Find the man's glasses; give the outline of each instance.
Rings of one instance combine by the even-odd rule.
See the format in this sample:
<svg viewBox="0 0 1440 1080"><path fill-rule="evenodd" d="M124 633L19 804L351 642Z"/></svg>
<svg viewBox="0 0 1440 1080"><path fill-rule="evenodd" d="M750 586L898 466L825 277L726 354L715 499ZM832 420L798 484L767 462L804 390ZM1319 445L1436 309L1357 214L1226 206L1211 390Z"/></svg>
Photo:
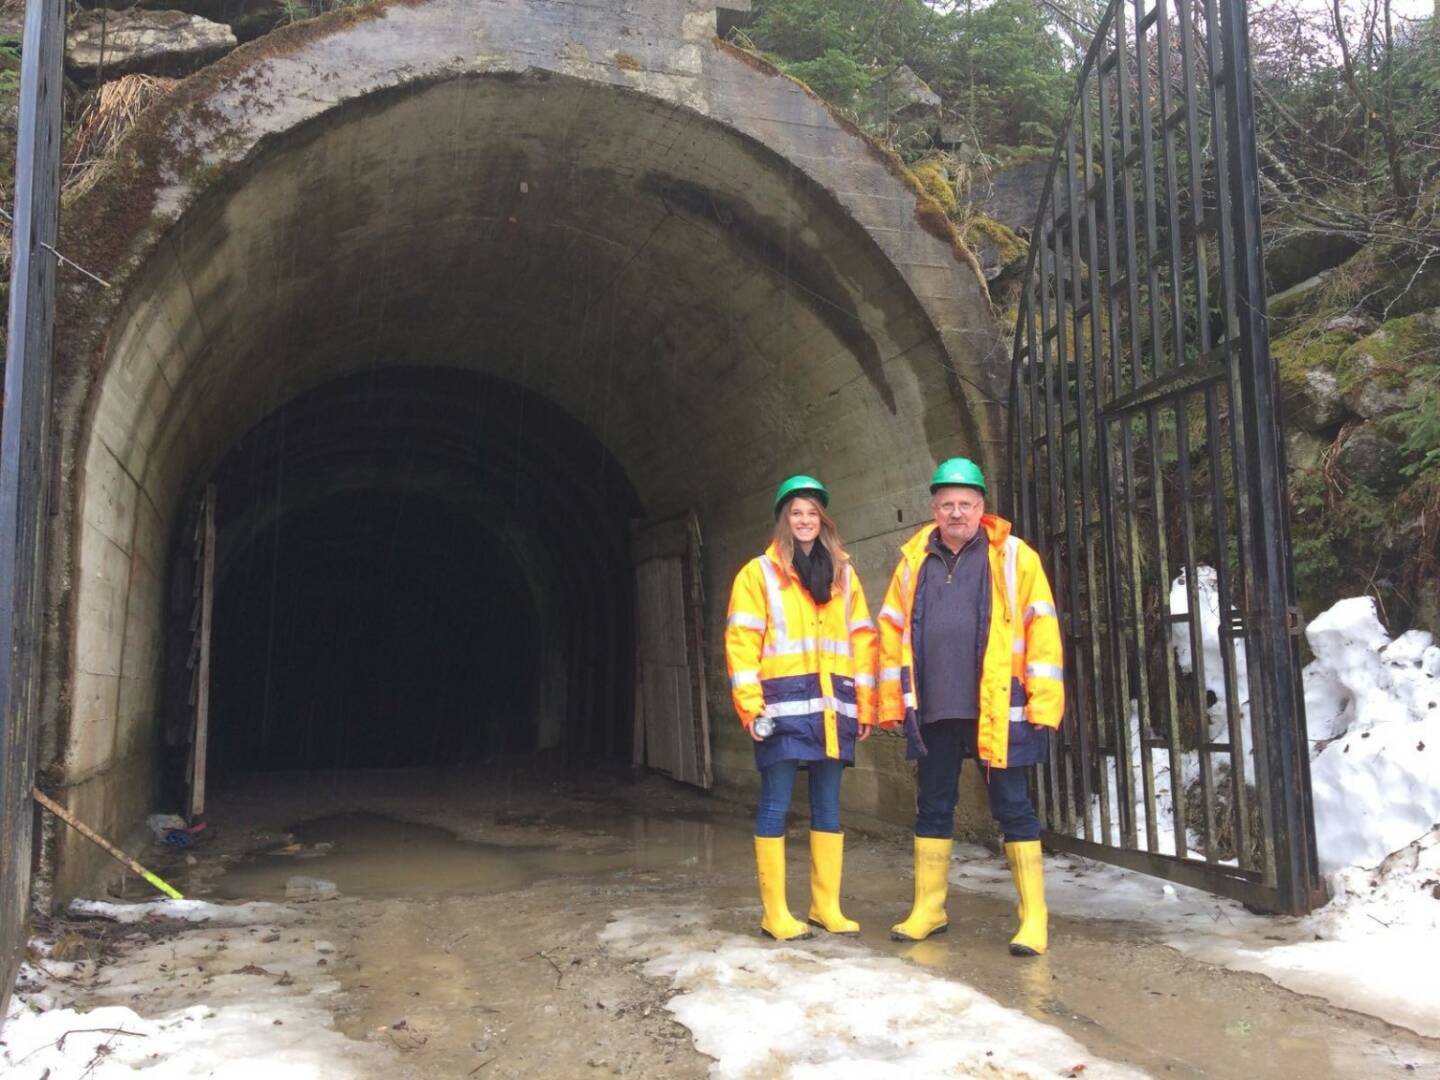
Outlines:
<svg viewBox="0 0 1440 1080"><path fill-rule="evenodd" d="M946 515L958 514L969 515L981 507L983 503L978 501L954 500L937 504L937 510Z"/></svg>

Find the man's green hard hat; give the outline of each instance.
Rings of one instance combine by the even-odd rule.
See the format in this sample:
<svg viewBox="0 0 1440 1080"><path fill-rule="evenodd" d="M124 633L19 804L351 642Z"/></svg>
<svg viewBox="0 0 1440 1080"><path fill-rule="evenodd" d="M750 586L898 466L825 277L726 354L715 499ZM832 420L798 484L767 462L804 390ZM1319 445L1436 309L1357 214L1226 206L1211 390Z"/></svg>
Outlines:
<svg viewBox="0 0 1440 1080"><path fill-rule="evenodd" d="M932 494L941 486L967 486L979 489L983 494L988 493L983 473L978 465L968 458L956 457L941 462L932 475L930 490Z"/></svg>
<svg viewBox="0 0 1440 1080"><path fill-rule="evenodd" d="M783 503L792 496L803 495L813 497L824 507L828 507L830 493L823 483L809 475L799 474L788 478L779 485L774 500L774 512L778 518Z"/></svg>

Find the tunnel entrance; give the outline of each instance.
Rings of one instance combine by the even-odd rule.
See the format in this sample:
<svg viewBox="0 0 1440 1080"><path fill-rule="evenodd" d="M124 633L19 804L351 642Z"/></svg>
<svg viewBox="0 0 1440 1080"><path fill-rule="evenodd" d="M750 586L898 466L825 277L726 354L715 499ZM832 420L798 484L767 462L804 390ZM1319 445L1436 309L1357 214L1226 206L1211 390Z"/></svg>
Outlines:
<svg viewBox="0 0 1440 1080"><path fill-rule="evenodd" d="M633 600L628 537L641 506L622 470L581 424L538 395L478 373L436 368L402 368L363 373L324 385L275 410L228 449L209 479L216 507L207 777L261 771L465 766L543 750L562 765L630 753ZM175 540L165 667L171 788L193 737L193 574L187 522Z"/></svg>
<svg viewBox="0 0 1440 1080"><path fill-rule="evenodd" d="M121 835L157 808L161 755L184 745L179 634L190 517L207 482L217 491L213 756L217 770L371 768L534 751L570 761L627 760L663 744L647 719L681 703L673 667L705 672L689 705L716 718L701 775L741 788L754 784L753 750L731 714L720 645L729 580L767 541L777 478L817 470L835 490L849 547L872 590L919 512L934 459L996 446L996 331L974 263L902 171L797 85L723 48L700 18L656 22L656 42L633 34L619 8L541 39L465 3L437 0L300 40L286 54L244 53L156 108L110 176L67 211L68 245L115 286L101 300L62 311L56 426L62 453L48 592L46 718L40 763L69 808ZM639 633L639 581L687 556L685 639ZM46 840L43 872L60 898L87 887L103 863L62 832ZM677 545L635 543L632 525L690 519L703 528L703 570ZM628 46L623 67L584 59L576 37ZM485 48L456 54L456 27L475 31ZM570 19L564 8L535 8L536 19ZM674 608L675 587L649 594Z"/></svg>

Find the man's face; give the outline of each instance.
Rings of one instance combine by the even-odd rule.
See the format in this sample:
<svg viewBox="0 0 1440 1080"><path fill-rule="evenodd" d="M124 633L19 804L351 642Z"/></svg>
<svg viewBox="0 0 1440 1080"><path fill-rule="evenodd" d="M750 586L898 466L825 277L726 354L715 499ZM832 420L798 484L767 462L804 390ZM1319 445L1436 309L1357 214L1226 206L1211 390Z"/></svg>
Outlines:
<svg viewBox="0 0 1440 1080"><path fill-rule="evenodd" d="M957 486L942 486L936 490L932 497L932 513L943 543L952 550L959 550L975 536L985 509L983 494L976 488Z"/></svg>

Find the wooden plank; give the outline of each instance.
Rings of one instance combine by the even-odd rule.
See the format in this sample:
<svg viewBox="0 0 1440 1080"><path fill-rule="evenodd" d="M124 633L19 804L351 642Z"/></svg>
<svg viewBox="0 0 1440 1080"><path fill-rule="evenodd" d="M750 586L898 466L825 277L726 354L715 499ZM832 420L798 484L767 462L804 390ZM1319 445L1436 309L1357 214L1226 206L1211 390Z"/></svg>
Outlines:
<svg viewBox="0 0 1440 1080"><path fill-rule="evenodd" d="M704 628L704 598L701 556L703 544L697 515L692 511L688 516L688 540L685 556L685 591L683 597L692 706L692 714L695 784L707 790L713 786L706 680Z"/></svg>
<svg viewBox="0 0 1440 1080"><path fill-rule="evenodd" d="M215 485L211 483L206 486L202 514L204 524L200 606L199 653L196 681L196 713L193 749L193 770L189 814L192 820L203 816L205 808L205 795L210 689L211 649L215 562Z"/></svg>
<svg viewBox="0 0 1440 1080"><path fill-rule="evenodd" d="M698 526L693 512L656 522L635 522L632 531L632 552L635 569L636 620L635 635L635 709L632 760L685 782L708 788L711 783L708 720L704 699L701 628L704 612L699 610Z"/></svg>

